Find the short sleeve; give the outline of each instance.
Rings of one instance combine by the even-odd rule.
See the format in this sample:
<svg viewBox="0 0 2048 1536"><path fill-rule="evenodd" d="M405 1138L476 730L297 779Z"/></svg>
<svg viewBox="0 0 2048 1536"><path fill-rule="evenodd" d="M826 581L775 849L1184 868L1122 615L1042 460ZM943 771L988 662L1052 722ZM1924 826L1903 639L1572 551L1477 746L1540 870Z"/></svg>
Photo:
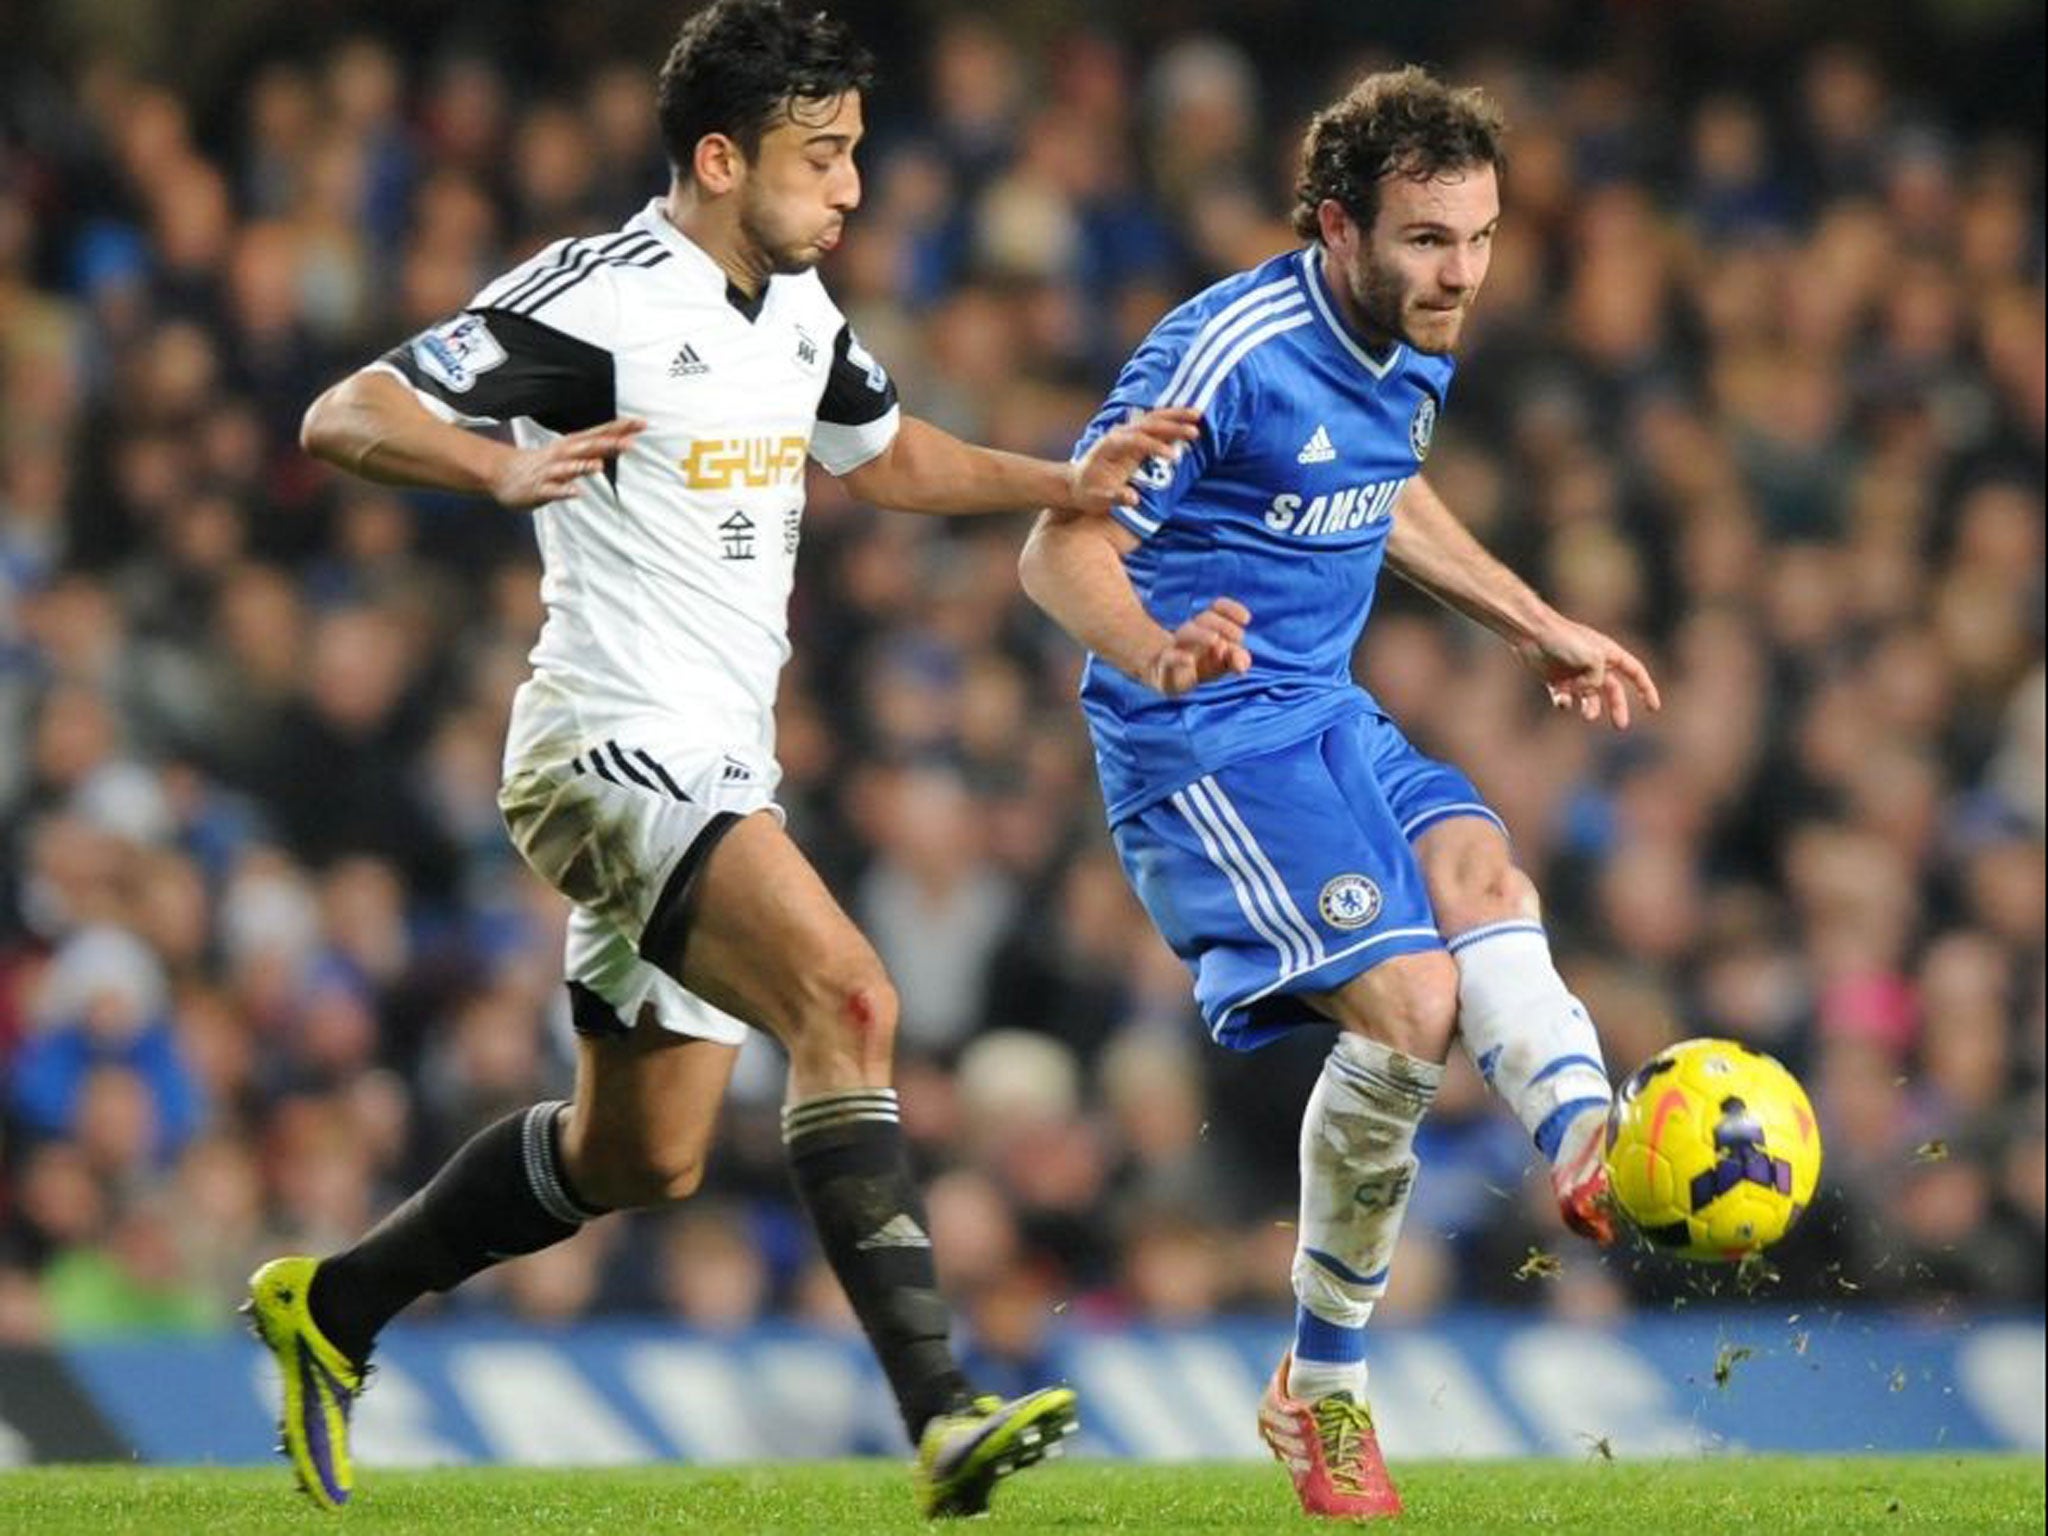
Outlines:
<svg viewBox="0 0 2048 1536"><path fill-rule="evenodd" d="M1111 515L1141 539L1149 538L1175 513L1187 491L1208 471L1232 436L1232 424L1239 411L1240 385L1235 376L1222 378L1206 400L1200 434L1173 459L1150 459L1132 478L1139 499L1136 507L1111 507ZM1199 330L1193 319L1176 314L1162 323L1125 364L1111 393L1079 437L1072 456L1078 460L1105 433L1156 405L1180 403L1182 363Z"/></svg>
<svg viewBox="0 0 2048 1536"><path fill-rule="evenodd" d="M849 325L841 324L837 333L811 444L811 456L832 475L843 475L878 456L892 443L901 422L896 387L884 368L862 346Z"/></svg>
<svg viewBox="0 0 2048 1536"><path fill-rule="evenodd" d="M528 316L498 309L478 308L463 311L390 350L374 365L403 379L438 416L463 425L479 425L525 417L556 433L572 432L610 420L615 413L616 365L611 351Z"/></svg>

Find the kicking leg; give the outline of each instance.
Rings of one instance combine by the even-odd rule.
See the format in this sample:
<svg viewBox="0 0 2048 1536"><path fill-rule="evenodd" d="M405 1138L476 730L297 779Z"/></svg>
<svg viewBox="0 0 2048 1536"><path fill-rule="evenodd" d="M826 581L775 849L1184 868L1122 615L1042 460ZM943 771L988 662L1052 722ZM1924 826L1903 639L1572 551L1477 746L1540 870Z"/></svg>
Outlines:
<svg viewBox="0 0 2048 1536"><path fill-rule="evenodd" d="M1490 820L1467 816L1437 822L1415 844L1431 899L1458 970L1460 1036L1483 1077L1517 1115L1552 1168L1552 1180L1565 1220L1573 1229L1600 1243L1613 1241L1613 1218L1606 1206L1602 1135L1612 1093L1594 1024L1556 970L1540 920L1540 905L1532 882L1513 864L1507 838Z"/></svg>

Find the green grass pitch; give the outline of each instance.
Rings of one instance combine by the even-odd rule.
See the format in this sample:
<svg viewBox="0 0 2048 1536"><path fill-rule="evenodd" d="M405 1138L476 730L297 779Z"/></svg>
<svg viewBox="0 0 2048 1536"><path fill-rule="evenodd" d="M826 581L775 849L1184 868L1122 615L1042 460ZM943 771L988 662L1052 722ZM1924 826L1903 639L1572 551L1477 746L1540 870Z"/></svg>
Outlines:
<svg viewBox="0 0 2048 1536"><path fill-rule="evenodd" d="M300 1500L285 1471L100 1467L0 1471L0 1531L50 1536L247 1536L322 1531L344 1536L402 1532L446 1536L664 1532L854 1536L919 1530L905 1468L884 1461L718 1469L676 1467L564 1471L514 1469L368 1473L349 1511L325 1516ZM1405 1532L1552 1531L1640 1536L1879 1531L2040 1532L2044 1521L2044 1463L2039 1457L1932 1455L1877 1458L1749 1457L1675 1463L1449 1462L1407 1464L1396 1469L1409 1511L1392 1529ZM1001 1489L991 1514L970 1528L985 1532L1261 1532L1330 1527L1299 1516L1282 1471L1273 1465L1146 1466L1071 1461L1030 1472Z"/></svg>

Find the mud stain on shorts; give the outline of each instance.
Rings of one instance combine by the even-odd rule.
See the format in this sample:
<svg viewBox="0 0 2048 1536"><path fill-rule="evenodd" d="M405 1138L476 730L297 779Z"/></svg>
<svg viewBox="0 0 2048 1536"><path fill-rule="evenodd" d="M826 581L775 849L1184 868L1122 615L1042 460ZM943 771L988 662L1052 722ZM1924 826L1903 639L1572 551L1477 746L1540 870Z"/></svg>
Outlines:
<svg viewBox="0 0 2048 1536"><path fill-rule="evenodd" d="M639 926L648 885L630 829L607 816L597 788L602 782L563 772L527 771L514 774L499 790L499 806L514 845L531 868L571 901L595 912L631 934Z"/></svg>

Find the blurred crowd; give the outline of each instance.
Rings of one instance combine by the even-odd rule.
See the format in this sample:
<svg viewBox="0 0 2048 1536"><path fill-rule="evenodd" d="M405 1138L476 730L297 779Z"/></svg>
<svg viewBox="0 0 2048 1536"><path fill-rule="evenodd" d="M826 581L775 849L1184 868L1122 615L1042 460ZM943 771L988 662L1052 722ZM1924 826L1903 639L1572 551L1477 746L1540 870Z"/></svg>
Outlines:
<svg viewBox="0 0 2048 1536"><path fill-rule="evenodd" d="M576 51L551 60L457 6L359 8L391 34L327 26L350 8L233 4L189 51L165 4L64 9L0 73L0 1341L223 1326L255 1260L346 1243L483 1123L568 1085L561 903L517 863L493 801L507 708L541 617L529 524L492 506L348 482L299 453L298 415L323 385L440 316L548 239L612 227L663 186L651 79L674 19L598 5ZM1360 654L1361 673L1419 743L1469 769L1512 827L1569 979L1600 1025L1617 1075L1675 1037L1726 1033L1778 1054L1811 1085L1826 1136L1825 1197L1757 1284L1803 1298L2039 1307L2044 1295L2044 320L2041 134L1936 55L1805 37L1775 3L1774 69L1748 68L1739 9L1554 3L1502 9L1590 18L1569 47L1439 34L1400 40L1503 102L1513 128L1506 216L1429 474L1478 533L1572 615L1629 639L1660 673L1666 709L1623 737L1557 717L1500 644L1417 598L1390 590ZM1237 1058L1206 1043L1182 971L1133 904L1109 850L1074 694L1079 656L1018 594L1022 518L930 520L874 512L814 478L779 719L790 826L880 949L901 988L904 1116L927 1176L941 1268L987 1361L1023 1365L1062 1316L1170 1321L1286 1308L1297 1123L1326 1035ZM979 441L1062 458L1125 354L1169 305L1286 246L1293 149L1308 113L1386 53L1351 7L1288 3L1252 36L1226 7L1181 6L1168 31L1029 6L1007 22L851 5L885 34L862 207L826 279L912 410ZM704 1195L674 1213L598 1222L563 1247L497 1269L442 1305L547 1320L642 1309L722 1330L775 1314L845 1324L781 1172L776 1054L746 1053ZM1423 1170L1384 1316L1486 1302L1599 1318L1728 1280L1574 1248L1521 1134L1459 1057L1421 1143Z"/></svg>

